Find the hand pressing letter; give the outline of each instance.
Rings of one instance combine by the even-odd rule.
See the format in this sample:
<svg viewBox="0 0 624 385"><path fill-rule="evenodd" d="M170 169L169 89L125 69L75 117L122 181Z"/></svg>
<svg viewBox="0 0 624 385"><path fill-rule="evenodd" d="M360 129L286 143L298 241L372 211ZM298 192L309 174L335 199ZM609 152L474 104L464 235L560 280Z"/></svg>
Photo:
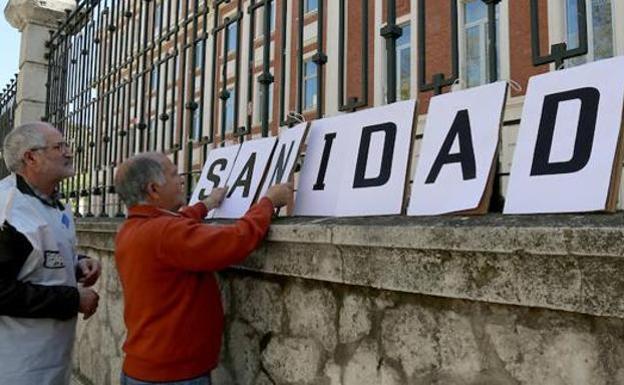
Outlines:
<svg viewBox="0 0 624 385"><path fill-rule="evenodd" d="M219 187L221 188L214 188L209 196L202 201L202 202L206 207L209 211L220 206L224 199L228 188Z"/></svg>
<svg viewBox="0 0 624 385"><path fill-rule="evenodd" d="M269 188L265 196L270 199L275 207L278 208L290 204L293 200L293 195L294 185L291 181L290 183L277 184Z"/></svg>

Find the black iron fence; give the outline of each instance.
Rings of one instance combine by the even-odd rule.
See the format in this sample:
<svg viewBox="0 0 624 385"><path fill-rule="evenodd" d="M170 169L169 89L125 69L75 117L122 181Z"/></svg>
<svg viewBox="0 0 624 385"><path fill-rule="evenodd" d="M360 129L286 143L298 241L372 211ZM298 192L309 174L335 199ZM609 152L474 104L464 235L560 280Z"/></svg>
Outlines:
<svg viewBox="0 0 624 385"><path fill-rule="evenodd" d="M384 26L378 31L370 31L369 20L373 1L363 0L350 4L344 0L313 1L305 0L215 0L208 3L204 0L83 0L50 37L48 45L47 119L65 132L69 142L74 145L77 176L63 184L64 195L72 201L76 214L108 216L123 213L114 195L113 176L115 166L135 152L151 150L169 153L186 178L189 196L209 148L255 135L267 136L276 133L278 127L295 123L292 111L312 119L324 116L328 92L335 92L336 110L348 112L371 106L369 59L370 41L377 33L385 39L386 87L388 104L396 101L396 41L403 33L396 23L396 0L386 0ZM458 76L457 0L450 0L450 46L451 74L437 73L427 80L425 38L427 30L425 0L418 0L418 83L420 92L431 90L437 94L454 83ZM540 57L537 0L530 0L534 66L587 53L585 18L585 0L578 0L581 47L569 51L564 44L554 45L549 56ZM336 88L327 90L325 84L328 68L327 41L338 38ZM488 5L490 62L497 63L495 8L501 0L481 0ZM314 109L306 112L304 80L308 66L313 62L317 96ZM360 88L346 93L345 85L350 76L359 76ZM358 58L348 57L348 46L358 43ZM490 65L489 81L498 80L497 65ZM337 5L338 17L330 19L327 4ZM348 39L347 29L359 28L359 39ZM354 60L360 70L349 72L345 64ZM309 29L316 22L315 37L310 42ZM310 2L315 4L314 13L307 12ZM353 16L359 23L349 23Z"/></svg>
<svg viewBox="0 0 624 385"><path fill-rule="evenodd" d="M14 127L16 103L17 83L17 74L2 90L0 94L0 146L1 146L7 133ZM8 173L4 161L0 159L0 179L5 177Z"/></svg>

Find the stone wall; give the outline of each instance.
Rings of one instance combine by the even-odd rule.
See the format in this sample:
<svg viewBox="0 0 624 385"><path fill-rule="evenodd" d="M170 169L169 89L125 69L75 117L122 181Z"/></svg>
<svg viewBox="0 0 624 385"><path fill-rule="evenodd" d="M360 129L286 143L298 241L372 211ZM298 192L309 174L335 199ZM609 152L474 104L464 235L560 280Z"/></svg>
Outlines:
<svg viewBox="0 0 624 385"><path fill-rule="evenodd" d="M349 385L353 384L536 385L607 385L624 384L624 274L623 265L624 231L621 227L624 214L606 216L468 217L345 219L287 219L273 225L266 244L242 265L219 273L226 313L226 328L220 367L212 374L216 384L288 384ZM80 323L75 358L75 377L85 384L116 384L122 359L121 346L124 336L121 292L112 257L116 224L83 220L78 224L81 251L101 258L105 272L98 286L102 306L92 320Z"/></svg>

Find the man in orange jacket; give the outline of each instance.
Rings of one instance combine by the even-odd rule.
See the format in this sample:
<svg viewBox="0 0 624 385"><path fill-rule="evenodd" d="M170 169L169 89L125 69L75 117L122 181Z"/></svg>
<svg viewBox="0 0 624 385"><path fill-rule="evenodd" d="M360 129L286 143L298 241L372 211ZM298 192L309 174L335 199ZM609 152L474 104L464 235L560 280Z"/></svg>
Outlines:
<svg viewBox="0 0 624 385"><path fill-rule="evenodd" d="M152 383L210 385L210 373L218 364L223 327L223 312L220 294L213 272L243 261L260 243L268 231L274 208L284 206L293 199L292 184L282 184L271 187L263 198L234 224L226 226L214 226L201 223L209 210L217 207L224 198L225 189L216 189L202 202L178 211L184 203L183 183L175 166L165 155L158 153L143 153L129 159L119 166L115 179L116 190L128 208L128 217L119 230L116 239L115 257L124 293L124 317L127 329L127 337L123 347L126 354L121 375L121 385L148 384Z"/></svg>

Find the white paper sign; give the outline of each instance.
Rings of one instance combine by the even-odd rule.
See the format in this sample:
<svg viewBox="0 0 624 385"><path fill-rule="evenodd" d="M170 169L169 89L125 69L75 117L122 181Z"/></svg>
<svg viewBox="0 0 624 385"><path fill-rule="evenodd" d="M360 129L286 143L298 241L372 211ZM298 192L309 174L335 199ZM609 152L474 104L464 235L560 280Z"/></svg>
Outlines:
<svg viewBox="0 0 624 385"><path fill-rule="evenodd" d="M340 124L334 120L343 116L317 120L312 122L308 138L308 142L301 172L300 172L295 203L294 215L313 216L335 216L338 195L340 186L337 182L340 178L344 164L340 159L341 153L346 149L348 141L348 130L340 131Z"/></svg>
<svg viewBox="0 0 624 385"><path fill-rule="evenodd" d="M295 215L325 216L329 215L340 216L385 215L401 213L406 175L412 136L413 120L416 101L412 100L330 118L314 121L311 127L306 155L300 177L295 208Z"/></svg>
<svg viewBox="0 0 624 385"><path fill-rule="evenodd" d="M215 209L214 218L238 218L245 214L253 202L256 193L260 185L262 177L273 152L277 138L274 137L247 141L242 144L235 163L227 183L228 191L225 199L219 208Z"/></svg>
<svg viewBox="0 0 624 385"><path fill-rule="evenodd" d="M560 213L604 210L606 206L617 145L621 128L624 97L624 57L617 57L569 69L536 76L530 79L511 171L504 213Z"/></svg>
<svg viewBox="0 0 624 385"><path fill-rule="evenodd" d="M285 183L293 170L309 123L301 123L291 128L285 129L279 134L277 144L262 188L259 195L262 196L267 192L268 188L276 184Z"/></svg>
<svg viewBox="0 0 624 385"><path fill-rule="evenodd" d="M408 215L434 215L476 209L483 197L495 156L498 141L502 115L506 97L507 82L499 82L462 91L435 96L431 100L417 167L413 180L410 202L407 211Z"/></svg>
<svg viewBox="0 0 624 385"><path fill-rule="evenodd" d="M190 199L189 205L193 205L209 195L215 187L224 187L232 169L237 155L241 145L233 145L231 146L212 149L207 155L207 158L205 163L199 180ZM207 216L207 218L212 216L213 210Z"/></svg>

